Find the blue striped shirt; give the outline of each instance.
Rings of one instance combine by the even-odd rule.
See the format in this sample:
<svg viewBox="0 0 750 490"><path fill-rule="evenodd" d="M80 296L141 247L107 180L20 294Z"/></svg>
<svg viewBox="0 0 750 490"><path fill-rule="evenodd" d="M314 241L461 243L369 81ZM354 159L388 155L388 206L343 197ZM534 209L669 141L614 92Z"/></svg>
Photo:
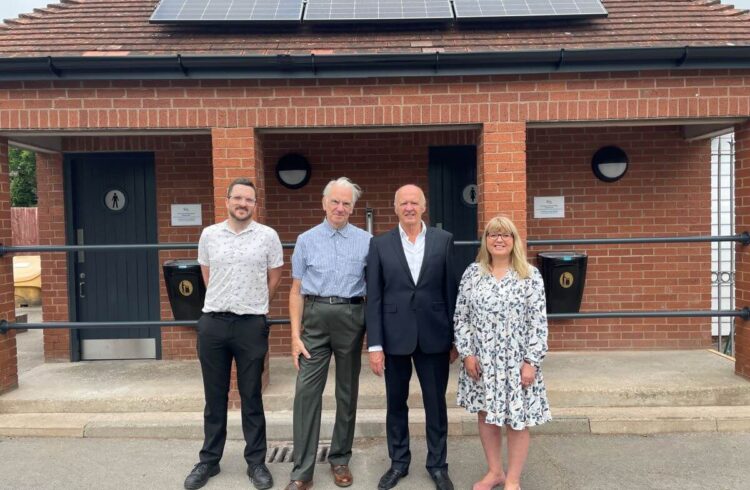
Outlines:
<svg viewBox="0 0 750 490"><path fill-rule="evenodd" d="M301 280L301 293L305 295L351 297L364 296L366 292L364 272L371 234L349 223L337 230L325 220L321 224L314 227L299 236L292 257L292 278Z"/></svg>

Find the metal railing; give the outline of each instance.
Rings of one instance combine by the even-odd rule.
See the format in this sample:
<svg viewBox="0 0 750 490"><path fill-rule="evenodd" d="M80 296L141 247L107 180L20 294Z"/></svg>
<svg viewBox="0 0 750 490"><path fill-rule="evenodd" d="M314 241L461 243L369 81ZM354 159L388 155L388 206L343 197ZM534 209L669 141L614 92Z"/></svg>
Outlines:
<svg viewBox="0 0 750 490"><path fill-rule="evenodd" d="M527 239L527 246L576 245L666 243L738 242L744 245L750 245L750 233L746 231L738 235L724 236L649 237L621 238L562 239ZM608 311L547 314L548 318L555 320L578 319L615 318L716 317L737 317L750 321L750 308L746 307L739 310L669 310L647 311ZM33 252L99 252L129 250L174 250L197 249L197 243L167 243L163 244L74 245L28 246L7 247L0 245L0 257L7 254ZM177 321L99 322L65 322L19 323L0 320L0 333L4 334L11 329L46 329L132 328L151 327L195 326L197 321ZM456 241L455 246L479 246L481 241ZM289 318L269 319L268 323L272 325L289 324ZM295 247L295 242L284 242L282 248L291 249Z"/></svg>

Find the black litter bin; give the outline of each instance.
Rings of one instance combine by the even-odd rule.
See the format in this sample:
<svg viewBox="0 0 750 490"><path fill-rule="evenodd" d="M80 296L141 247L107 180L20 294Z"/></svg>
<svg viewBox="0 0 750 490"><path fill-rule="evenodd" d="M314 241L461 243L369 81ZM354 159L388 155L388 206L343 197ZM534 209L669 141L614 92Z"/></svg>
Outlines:
<svg viewBox="0 0 750 490"><path fill-rule="evenodd" d="M544 252L538 254L539 264L545 287L547 313L575 313L579 311L584 289L587 263L587 257L586 253L566 252Z"/></svg>
<svg viewBox="0 0 750 490"><path fill-rule="evenodd" d="M166 287L173 314L175 320L198 320L204 303L206 288L202 277L200 265L196 260L180 259L178 260L169 260L163 264L163 270Z"/></svg>

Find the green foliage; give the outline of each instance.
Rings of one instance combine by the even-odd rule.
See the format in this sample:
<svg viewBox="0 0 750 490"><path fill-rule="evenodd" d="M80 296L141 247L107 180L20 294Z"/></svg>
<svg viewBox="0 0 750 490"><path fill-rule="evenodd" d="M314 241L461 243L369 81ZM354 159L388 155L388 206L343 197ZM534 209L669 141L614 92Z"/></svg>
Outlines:
<svg viewBox="0 0 750 490"><path fill-rule="evenodd" d="M35 155L33 152L10 147L9 152L11 203L12 207L29 207L36 206L37 202L36 169Z"/></svg>

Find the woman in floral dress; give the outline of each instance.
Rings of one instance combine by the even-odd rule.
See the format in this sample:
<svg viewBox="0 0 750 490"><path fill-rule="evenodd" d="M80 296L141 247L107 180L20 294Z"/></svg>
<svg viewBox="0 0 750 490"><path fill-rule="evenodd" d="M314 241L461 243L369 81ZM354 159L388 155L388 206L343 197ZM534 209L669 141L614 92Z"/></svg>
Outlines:
<svg viewBox="0 0 750 490"><path fill-rule="evenodd" d="M507 490L519 490L521 473L528 453L530 438L528 427L542 424L552 419L540 365L547 351L547 325L543 281L538 270L527 263L523 244L513 223L508 218L500 216L490 220L485 229L476 262L469 265L462 277L455 313L455 343L463 363L459 378L457 403L472 413L478 413L479 434L488 464L488 473L473 486L473 490L488 490L503 486ZM508 470L504 472L502 461L502 426L507 426L508 452Z"/></svg>

